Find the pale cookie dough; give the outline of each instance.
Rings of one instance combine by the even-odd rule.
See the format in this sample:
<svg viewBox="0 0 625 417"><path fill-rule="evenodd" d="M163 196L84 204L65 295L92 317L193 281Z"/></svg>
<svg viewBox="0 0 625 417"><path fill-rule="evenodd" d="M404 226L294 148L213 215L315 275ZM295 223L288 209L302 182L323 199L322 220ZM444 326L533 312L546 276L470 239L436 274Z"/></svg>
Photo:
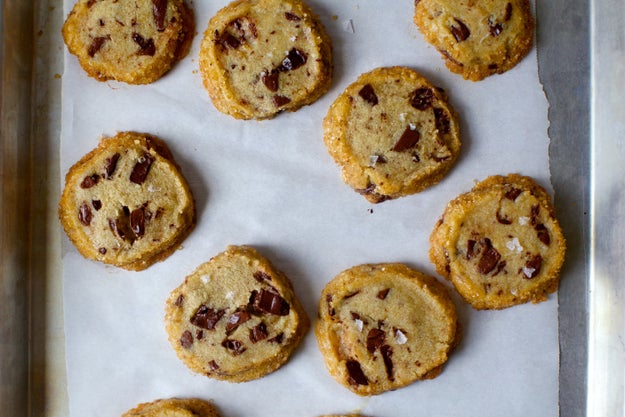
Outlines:
<svg viewBox="0 0 625 417"><path fill-rule="evenodd" d="M515 174L505 176L492 176L477 184L471 191L459 196L449 203L431 235L430 257L438 272L451 281L465 300L477 309L500 309L531 301L535 303L546 300L547 295L556 291L559 281L559 274L565 255L565 241L549 196L532 178Z"/></svg>
<svg viewBox="0 0 625 417"><path fill-rule="evenodd" d="M273 117L282 111L294 111L317 100L329 88L333 71L331 42L319 19L302 0L238 0L221 9L209 22L201 47L199 65L205 86L214 105L218 110L239 119L265 119Z"/></svg>

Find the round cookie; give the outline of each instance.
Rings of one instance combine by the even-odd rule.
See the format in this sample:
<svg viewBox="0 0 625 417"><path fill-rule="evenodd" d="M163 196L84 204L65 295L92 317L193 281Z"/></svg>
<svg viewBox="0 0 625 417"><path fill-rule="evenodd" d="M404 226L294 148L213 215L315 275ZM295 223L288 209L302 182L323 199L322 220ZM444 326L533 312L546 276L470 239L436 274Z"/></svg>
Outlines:
<svg viewBox="0 0 625 417"><path fill-rule="evenodd" d="M331 42L319 19L302 0L237 0L222 9L210 20L201 45L199 64L204 84L215 107L220 111L239 119L268 119L283 111L294 111L317 100L329 88L333 71Z"/></svg>
<svg viewBox="0 0 625 417"><path fill-rule="evenodd" d="M192 11L186 5L183 0L78 0L64 23L62 30L63 37L70 53L77 57L82 67L88 75L100 81L113 79L131 84L146 84L154 82L171 69L175 62L183 58L188 52L195 29Z"/></svg>
<svg viewBox="0 0 625 417"><path fill-rule="evenodd" d="M434 278L401 264L390 263L356 266L337 275L322 291L315 331L319 346L330 374L340 383L359 395L372 395L399 388L421 379L434 378L439 374L451 351L459 341L460 335L455 308L444 286Z"/></svg>
<svg viewBox="0 0 625 417"><path fill-rule="evenodd" d="M177 398L161 399L146 403L139 404L134 408L124 413L121 417L219 417L219 413L211 403L203 400L192 398L187 398L183 399Z"/></svg>
<svg viewBox="0 0 625 417"><path fill-rule="evenodd" d="M457 116L442 90L434 86L417 72L405 67L388 67L375 69L362 75L335 100L323 121L324 141L331 155L342 170L343 180L372 204L419 192L441 180L457 160L461 145Z"/></svg>
<svg viewBox="0 0 625 417"><path fill-rule="evenodd" d="M452 282L462 297L476 309L500 309L531 301L535 303L546 300L548 294L556 291L559 280L559 272L565 256L565 242L548 193L530 177L512 174L507 176L492 176L479 183L469 192L459 196L448 204L441 219L437 223L430 237L431 246L430 257L438 272Z"/></svg>
<svg viewBox="0 0 625 417"><path fill-rule="evenodd" d="M97 148L86 155L68 171L58 209L60 220L70 240L84 257L131 270L142 270L167 257L175 250L195 226L195 206L191 192L170 151L163 141L151 135L133 132L122 132L113 137L102 138Z"/></svg>
<svg viewBox="0 0 625 417"><path fill-rule="evenodd" d="M199 267L177 288L172 291L166 303L165 314L166 329L171 343L178 356L189 369L212 378L234 382L242 382L256 379L276 370L286 362L300 342L309 327L309 321L293 290L289 279L253 248L246 246L229 246L226 250Z"/></svg>
<svg viewBox="0 0 625 417"><path fill-rule="evenodd" d="M414 21L426 40L436 48L445 59L445 64L452 72L460 74L467 80L478 81L488 76L505 72L517 65L529 52L532 46L535 25L528 0L416 0L415 5Z"/></svg>

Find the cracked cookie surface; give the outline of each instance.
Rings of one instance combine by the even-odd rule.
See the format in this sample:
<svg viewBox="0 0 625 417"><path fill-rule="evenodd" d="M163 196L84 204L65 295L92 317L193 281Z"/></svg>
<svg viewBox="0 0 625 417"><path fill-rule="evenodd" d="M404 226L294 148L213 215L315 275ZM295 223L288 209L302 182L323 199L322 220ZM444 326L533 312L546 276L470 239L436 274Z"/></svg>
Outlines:
<svg viewBox="0 0 625 417"><path fill-rule="evenodd" d="M220 111L239 119L265 119L273 117L282 111L294 111L317 100L329 87L332 77L332 44L319 19L302 0L238 0L221 9L210 21L201 45L199 64L204 84L215 107Z"/></svg>
<svg viewBox="0 0 625 417"><path fill-rule="evenodd" d="M59 205L59 218L70 240L84 257L131 270L142 270L172 254L195 226L195 206L192 194L169 149L163 141L151 135L134 132L122 132L113 137L103 138L97 147L72 166L66 176L65 185Z"/></svg>
<svg viewBox="0 0 625 417"><path fill-rule="evenodd" d="M470 191L457 197L449 203L430 236L430 257L438 272L450 280L465 300L477 309L500 309L531 301L535 303L546 300L548 294L555 292L558 286L560 269L565 256L565 242L549 196L532 178L515 174L504 176L492 176L480 182Z"/></svg>
<svg viewBox="0 0 625 417"><path fill-rule="evenodd" d="M323 121L324 141L330 154L341 168L343 180L370 202L375 203L416 193L440 181L451 168L459 155L461 144L457 118L444 93L415 71L404 67L389 67L375 69L362 75L335 99Z"/></svg>
<svg viewBox="0 0 625 417"><path fill-rule="evenodd" d="M69 51L78 58L80 64L88 75L100 81L113 79L131 84L146 84L154 82L171 69L175 62L183 58L188 51L194 32L193 13L182 0L78 0L63 25L62 34Z"/></svg>
<svg viewBox="0 0 625 417"><path fill-rule="evenodd" d="M309 320L294 293L290 280L257 251L249 246L229 246L226 250L200 266L177 288L171 292L165 306L165 320L170 342L178 356L189 369L212 378L234 382L241 382L259 378L281 367L289 358L309 328Z"/></svg>
<svg viewBox="0 0 625 417"><path fill-rule="evenodd" d="M415 6L414 22L427 41L437 49L445 60L446 66L453 72L461 75L468 80L477 81L494 74L500 74L509 70L518 64L529 52L532 46L535 23L528 0L416 0Z"/></svg>
<svg viewBox="0 0 625 417"><path fill-rule="evenodd" d="M439 374L450 353L460 340L459 326L455 308L444 286L434 278L401 264L389 263L356 266L337 275L322 291L315 330L319 346L330 374L340 383L359 395L373 395L403 387L417 380L432 378Z"/></svg>

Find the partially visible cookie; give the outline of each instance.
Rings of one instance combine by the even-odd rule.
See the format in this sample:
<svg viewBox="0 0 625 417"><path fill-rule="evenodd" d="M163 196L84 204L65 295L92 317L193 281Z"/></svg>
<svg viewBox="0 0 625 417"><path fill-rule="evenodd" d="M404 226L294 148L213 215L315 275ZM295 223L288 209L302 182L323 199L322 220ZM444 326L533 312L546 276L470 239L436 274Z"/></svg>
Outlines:
<svg viewBox="0 0 625 417"><path fill-rule="evenodd" d="M444 286L434 278L401 264L390 263L357 266L340 273L323 289L315 330L319 346L330 374L340 383L359 395L372 395L399 388L421 379L433 378L439 374L451 351L459 341L460 336L455 308Z"/></svg>
<svg viewBox="0 0 625 417"><path fill-rule="evenodd" d="M492 176L480 182L470 191L457 197L449 203L431 235L430 257L438 272L451 281L465 300L477 309L500 309L531 301L535 303L546 300L548 294L555 292L558 286L559 274L565 255L565 241L549 196L532 178L515 174L505 176Z"/></svg>
<svg viewBox="0 0 625 417"><path fill-rule="evenodd" d="M146 84L156 81L172 68L175 62L183 58L188 51L195 30L193 14L183 0L78 0L66 20L62 29L63 37L70 53L77 57L82 67L88 75L100 81L113 79L131 84Z"/></svg>
<svg viewBox="0 0 625 417"><path fill-rule="evenodd" d="M343 180L372 203L376 203L419 192L441 180L454 164L459 154L461 145L458 120L443 91L413 70L403 67L377 68L362 75L335 100L323 121L324 141L331 155L342 170Z"/></svg>
<svg viewBox="0 0 625 417"><path fill-rule="evenodd" d="M317 100L329 88L333 71L331 42L317 16L303 0L237 0L222 9L210 20L201 45L199 65L205 86L215 107L220 111L239 119L270 119L282 111L294 111Z"/></svg>
<svg viewBox="0 0 625 417"><path fill-rule="evenodd" d="M252 247L245 246L229 246L226 250L199 267L177 288L172 291L166 303L165 314L166 329L171 343L177 354L184 364L193 371L212 378L234 382L241 382L259 378L281 367L289 358L302 339L309 326L308 318L295 295L290 280Z"/></svg>
<svg viewBox="0 0 625 417"><path fill-rule="evenodd" d="M209 402L194 398L173 398L169 399L161 399L146 403L139 404L134 408L124 413L121 417L219 417L219 414L215 407Z"/></svg>
<svg viewBox="0 0 625 417"><path fill-rule="evenodd" d="M535 23L528 0L416 0L414 21L427 41L435 47L444 57L446 66L453 72L460 74L467 80L477 81L494 74L500 74L516 66L528 53L532 46Z"/></svg>
<svg viewBox="0 0 625 417"><path fill-rule="evenodd" d="M84 257L131 270L142 270L167 257L175 250L195 226L195 204L189 187L166 144L155 136L133 132L122 132L113 137L103 138L97 147L72 166L66 176L65 185L59 204L59 217L68 237Z"/></svg>

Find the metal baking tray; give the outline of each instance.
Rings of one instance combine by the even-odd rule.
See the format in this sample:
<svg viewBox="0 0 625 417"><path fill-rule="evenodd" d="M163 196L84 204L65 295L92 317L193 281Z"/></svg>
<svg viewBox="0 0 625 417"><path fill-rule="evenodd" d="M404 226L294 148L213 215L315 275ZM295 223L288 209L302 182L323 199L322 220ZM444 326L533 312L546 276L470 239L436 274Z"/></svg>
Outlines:
<svg viewBox="0 0 625 417"><path fill-rule="evenodd" d="M568 241L569 248L559 291L560 395L560 415L564 417L589 416L624 416L625 347L624 334L625 219L624 161L625 112L625 3L621 0L537 0L537 33L539 74L549 102L550 163L557 210ZM60 94L63 65L63 46L59 33L64 18L61 3L53 0L0 0L0 230L0 416L68 416L63 331L60 228L56 218L56 207L62 182L59 166Z"/></svg>

